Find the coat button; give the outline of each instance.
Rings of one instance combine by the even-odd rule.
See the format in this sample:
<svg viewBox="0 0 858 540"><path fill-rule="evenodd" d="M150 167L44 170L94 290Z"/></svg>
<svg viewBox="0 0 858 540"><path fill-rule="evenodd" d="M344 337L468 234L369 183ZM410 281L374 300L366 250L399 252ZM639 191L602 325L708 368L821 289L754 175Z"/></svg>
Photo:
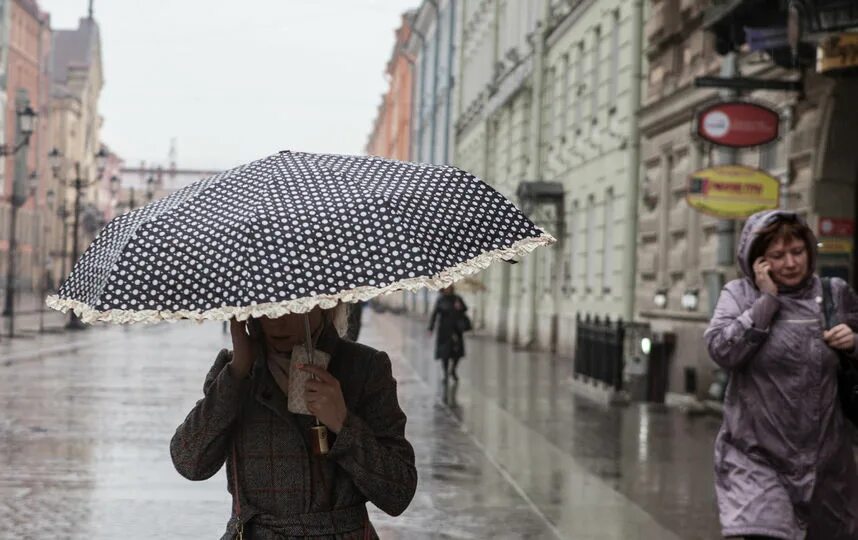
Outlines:
<svg viewBox="0 0 858 540"><path fill-rule="evenodd" d="M815 299L816 303L818 304L822 304L823 302L823 298L821 296L817 296Z"/></svg>

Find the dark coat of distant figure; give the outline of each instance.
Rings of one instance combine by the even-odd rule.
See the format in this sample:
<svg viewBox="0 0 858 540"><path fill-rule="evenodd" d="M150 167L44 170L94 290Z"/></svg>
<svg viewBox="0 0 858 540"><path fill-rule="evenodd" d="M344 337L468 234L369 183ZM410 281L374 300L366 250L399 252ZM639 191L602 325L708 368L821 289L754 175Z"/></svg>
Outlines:
<svg viewBox="0 0 858 540"><path fill-rule="evenodd" d="M465 356L465 347L462 333L458 326L459 322L467 311L467 307L462 298L454 293L446 294L442 293L438 297L431 316L429 331L435 331L437 325L435 355L435 359L446 360L457 360Z"/></svg>

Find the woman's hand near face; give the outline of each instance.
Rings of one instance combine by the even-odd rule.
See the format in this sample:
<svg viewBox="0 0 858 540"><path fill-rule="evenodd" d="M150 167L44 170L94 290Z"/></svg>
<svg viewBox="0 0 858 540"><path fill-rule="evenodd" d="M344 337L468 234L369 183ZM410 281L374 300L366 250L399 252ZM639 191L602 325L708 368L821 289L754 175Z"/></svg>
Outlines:
<svg viewBox="0 0 858 540"><path fill-rule="evenodd" d="M845 324L839 324L831 329L823 332L823 339L831 348L847 352L852 351L855 347L855 339L854 334L851 328Z"/></svg>
<svg viewBox="0 0 858 540"><path fill-rule="evenodd" d="M341 429L348 413L339 381L327 371L317 366L303 364L297 367L313 375L318 379L306 381L305 398L308 410L333 432L338 434Z"/></svg>
<svg viewBox="0 0 858 540"><path fill-rule="evenodd" d="M230 319L230 329L233 345L233 357L228 365L231 373L236 379L242 379L248 376L253 363L254 356L253 343L246 331L246 322Z"/></svg>
<svg viewBox="0 0 858 540"><path fill-rule="evenodd" d="M760 257L754 262L753 266L755 277L755 283L761 292L777 295L777 287L772 278L770 273L771 269L771 265L764 257Z"/></svg>

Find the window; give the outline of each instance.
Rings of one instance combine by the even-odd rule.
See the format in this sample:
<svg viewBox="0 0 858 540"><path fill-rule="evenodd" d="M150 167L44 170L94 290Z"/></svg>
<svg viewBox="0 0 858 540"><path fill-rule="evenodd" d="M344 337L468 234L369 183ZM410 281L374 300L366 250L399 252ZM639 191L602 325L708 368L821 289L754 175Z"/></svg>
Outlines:
<svg viewBox="0 0 858 540"><path fill-rule="evenodd" d="M557 108L558 104L556 99L556 69L552 67L547 71L544 90L544 95L546 102L543 107L543 111L546 111L545 127L549 138L549 143L553 144L553 140L557 137Z"/></svg>
<svg viewBox="0 0 858 540"><path fill-rule="evenodd" d="M619 10L615 10L613 14L613 23L611 31L610 74L609 93L608 106L615 110L618 91L619 69L620 21L620 15Z"/></svg>
<svg viewBox="0 0 858 540"><path fill-rule="evenodd" d="M553 255L554 251L554 247L549 247L543 250L543 289L545 293L549 293L552 291L554 284L554 269L553 267L554 259Z"/></svg>
<svg viewBox="0 0 858 540"><path fill-rule="evenodd" d="M583 118L583 106L582 104L584 84L584 58L585 54L583 41L578 43L578 52L576 60L575 86L574 100L574 119L576 131L580 131Z"/></svg>
<svg viewBox="0 0 858 540"><path fill-rule="evenodd" d="M586 286L588 290L593 290L595 283L595 252L596 248L595 243L595 198L591 195L588 199L586 214L586 248L587 252L586 261Z"/></svg>
<svg viewBox="0 0 858 540"><path fill-rule="evenodd" d="M609 189L606 194L604 206L603 221L603 292L607 293L610 292L613 279L613 258L614 254L613 245L613 236L614 232L613 221L614 218L613 213L614 199L613 190Z"/></svg>
<svg viewBox="0 0 858 540"><path fill-rule="evenodd" d="M598 92L600 84L601 31L599 27L596 27L594 34L594 40L592 56L592 70L591 74L592 78L591 99L591 112L592 120L595 121L597 115L598 101Z"/></svg>
<svg viewBox="0 0 858 540"><path fill-rule="evenodd" d="M566 284L573 290L575 281L575 263L577 259L577 229L578 209L578 201L574 201L568 217L568 246L569 250L567 262L568 265L565 277Z"/></svg>
<svg viewBox="0 0 858 540"><path fill-rule="evenodd" d="M560 91L561 95L559 101L561 108L559 122L559 135L563 136L568 128L568 122L569 90L569 80L570 62L568 54L564 54L561 60L561 67L562 71Z"/></svg>

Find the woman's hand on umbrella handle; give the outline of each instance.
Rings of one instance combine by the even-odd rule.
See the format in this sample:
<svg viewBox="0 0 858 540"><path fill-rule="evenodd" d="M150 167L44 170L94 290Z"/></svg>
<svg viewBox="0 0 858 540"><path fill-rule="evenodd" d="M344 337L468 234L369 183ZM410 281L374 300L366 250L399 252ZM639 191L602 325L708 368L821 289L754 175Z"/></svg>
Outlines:
<svg viewBox="0 0 858 540"><path fill-rule="evenodd" d="M845 324L839 324L831 329L823 332L823 338L825 341L831 348L847 352L854 350L855 346L855 335L851 328Z"/></svg>
<svg viewBox="0 0 858 540"><path fill-rule="evenodd" d="M230 329L233 345L233 358L228 365L231 373L235 378L240 379L246 378L250 372L254 358L253 343L248 334L246 328L246 322L230 319Z"/></svg>
<svg viewBox="0 0 858 540"><path fill-rule="evenodd" d="M332 432L337 433L341 430L348 414L339 381L327 371L321 367L304 364L300 364L298 368L315 376L317 380L307 380L305 387L305 399L308 409L317 419L328 427Z"/></svg>

